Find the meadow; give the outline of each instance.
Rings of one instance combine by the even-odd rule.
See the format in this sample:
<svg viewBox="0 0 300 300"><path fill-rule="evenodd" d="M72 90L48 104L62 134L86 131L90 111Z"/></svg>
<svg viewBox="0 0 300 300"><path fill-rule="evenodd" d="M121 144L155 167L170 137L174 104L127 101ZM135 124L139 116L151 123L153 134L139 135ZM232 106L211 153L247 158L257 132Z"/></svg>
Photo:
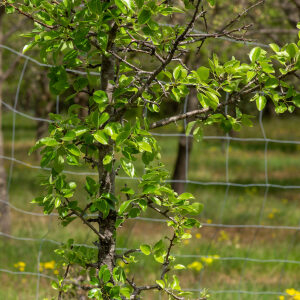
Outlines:
<svg viewBox="0 0 300 300"><path fill-rule="evenodd" d="M300 185L300 144L282 144L269 142L265 154L265 141L226 141L218 139L205 139L198 143L194 143L190 159L188 177L190 181L234 183L254 185L248 187L186 183L186 191L192 192L197 200L205 205L200 221L208 225L191 232L193 237L175 249L174 255L178 255L178 263L182 262L188 266L186 270L177 270L183 288L192 290L206 288L211 292L211 299L278 299L277 295L237 293L230 290L239 290L253 292L283 292L289 288L300 289L300 264L272 261L279 260L300 261L299 230L291 229L254 228L227 228L210 226L210 224L228 224L290 226L298 226L300 213L299 196L299 189L286 189L275 187L255 186L266 183L265 164L267 158L268 183L287 186ZM55 262L59 259L53 252L57 245L46 240L65 241L72 236L76 243L92 244L94 236L87 234L83 225L75 222L66 228L62 227L55 217L28 215L11 208L12 228L12 235L18 237L30 237L38 240L32 241L0 237L0 269L10 270L19 274L0 272L1 287L0 292L0 299L15 300L27 300L36 299L37 284L39 293L38 299L49 298L57 293L51 288L49 279L32 275L25 275L26 272L40 272L45 275L54 276L58 273ZM13 115L5 111L3 123L6 156L10 157L14 146L13 156L18 160L27 162L31 167L6 159L5 164L8 173L12 167L12 175L9 179L9 197L11 205L26 211L41 213L40 209L29 202L41 192L40 182L46 172L32 167L39 165L37 155L27 156L28 151L35 141L36 123L21 116L16 117L14 142L12 141ZM162 222L153 222L146 220L131 220L120 231L120 237L117 242L118 248L133 248L142 243L153 243L158 240L162 232L168 233L168 227ZM264 118L264 128L267 137L271 139L300 140L299 117ZM128 274L135 277L141 284L155 279L159 264L149 257L137 255L141 263L126 269ZM158 137L164 164L172 172L179 138L172 136ZM251 138L263 138L259 125L257 121L253 128L243 128L240 133L235 133L234 137ZM182 124L167 127L163 133L180 133ZM203 132L205 136L225 135L215 128L209 128ZM138 183L133 180L118 179L118 190L126 184L130 186ZM84 181L82 175L67 175L80 183ZM142 217L158 219L160 216L150 212ZM159 294L150 294L144 299L159 299ZM79 190L76 196L84 202L83 191ZM142 167L137 160L137 168L139 175L143 172ZM226 153L228 157L228 174L226 179ZM246 257L253 259L249 261L242 260ZM217 293L226 289L227 293Z"/></svg>

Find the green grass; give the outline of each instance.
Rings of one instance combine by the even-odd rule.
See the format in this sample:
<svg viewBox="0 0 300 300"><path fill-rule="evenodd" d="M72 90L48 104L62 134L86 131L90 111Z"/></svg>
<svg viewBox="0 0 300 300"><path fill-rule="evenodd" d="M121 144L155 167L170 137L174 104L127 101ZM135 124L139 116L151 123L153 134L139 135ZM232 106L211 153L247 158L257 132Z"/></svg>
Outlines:
<svg viewBox="0 0 300 300"><path fill-rule="evenodd" d="M298 226L299 222L299 190L290 190L270 188L265 200L265 187L230 187L225 198L226 186L211 186L192 184L187 184L186 189L194 194L197 200L204 204L204 210L201 218L201 222L208 222L230 224L253 224ZM223 257L249 257L259 259L277 259L300 260L300 248L299 237L295 230L248 229L205 227L192 231L193 237L191 241L176 248L173 254L216 255ZM210 265L206 265L200 258L178 258L179 262L190 264L195 261L201 262L205 267L200 271L190 270L177 271L182 287L198 289L204 287L213 290L283 291L287 288L299 288L299 265L294 264L249 262L215 259ZM92 243L94 236L86 231L81 222L75 222L66 228L62 228L55 217L36 216L26 215L11 209L12 225L12 234L16 236L51 239L62 242L72 237L78 243ZM245 142L231 141L229 147L229 181L237 183L265 183L264 142ZM226 182L225 161L225 149L226 143L218 140L205 140L193 146L189 170L189 179L196 181L219 181ZM25 272L37 272L37 256L41 247L41 262L58 260L53 251L57 246L46 241L41 246L39 241L19 241L0 237L0 268L17 271L13 264L20 261L26 262ZM284 185L300 185L300 145L295 145L269 143L267 156L269 183ZM14 163L13 174L9 193L11 204L28 211L41 212L39 208L29 202L43 191L39 184L45 172ZM168 235L168 228L163 224L144 221L131 220L119 231L118 247L137 247L140 243L153 242L160 238L161 234ZM35 276L15 275L0 272L1 287L0 292L0 299L14 300L19 299L35 299L37 279ZM27 156L28 149L33 145L35 134L35 123L18 115L16 123L15 158L38 166L37 155ZM269 138L300 140L300 131L294 129L299 127L299 119L295 118L264 120L265 132ZM139 264L126 269L141 283L153 281L159 270L159 264L149 258L139 255ZM158 137L163 161L171 172L176 157L177 137ZM273 295L253 295L243 294L240 298L235 293L212 294L210 299L278 299ZM11 150L12 115L7 113L4 118L5 155L10 156ZM51 288L49 279L41 279L39 299L56 294ZM260 129L257 125L252 128L246 128L234 136L243 137L262 137ZM136 181L118 180L117 190L126 183L131 186L136 186ZM218 135L223 133L210 127L204 135ZM80 188L75 196L84 204L84 192ZM71 175L80 187L85 177ZM181 124L178 127L170 126L164 132L179 132ZM142 166L138 159L136 162L138 173L142 174ZM145 299L158 299L158 295L154 293L148 295ZM45 274L53 276L53 270L42 270ZM145 216L158 218L159 216L148 212ZM9 170L11 162L6 159L5 166ZM200 232L202 238L195 238Z"/></svg>

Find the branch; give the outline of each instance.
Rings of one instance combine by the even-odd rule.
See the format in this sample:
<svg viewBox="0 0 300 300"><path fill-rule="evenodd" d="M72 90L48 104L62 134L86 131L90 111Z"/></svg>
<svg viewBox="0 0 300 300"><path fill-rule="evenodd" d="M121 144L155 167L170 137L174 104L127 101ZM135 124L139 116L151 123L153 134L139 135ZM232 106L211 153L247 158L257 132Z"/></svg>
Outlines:
<svg viewBox="0 0 300 300"><path fill-rule="evenodd" d="M170 262L169 260L171 249L174 245L174 242L176 238L176 235L174 231L173 237L170 240L169 247L168 245L167 253L164 259L164 264L163 262L162 269L161 278L163 281L164 276L169 270L169 266Z"/></svg>
<svg viewBox="0 0 300 300"><path fill-rule="evenodd" d="M214 33L196 33L187 35L187 37L197 38L198 39L189 40L181 42L180 45L185 45L195 43L201 41L203 41L208 38L213 38L228 37L230 38L238 41L251 42L251 40L250 39L246 39L242 37L238 36L233 36L232 33L239 32L243 30L247 30L251 25L245 25L237 29L234 29L230 31L226 31Z"/></svg>
<svg viewBox="0 0 300 300"><path fill-rule="evenodd" d="M130 249L126 251L122 254L118 254L120 255L116 254L115 257L117 259L122 259L128 255L132 253L138 252L142 252L141 251L140 249Z"/></svg>
<svg viewBox="0 0 300 300"><path fill-rule="evenodd" d="M265 0L261 0L251 6L247 8L241 13L240 13L232 20L221 29L220 32L224 32L226 29L230 27L236 22L243 16L249 12L251 10L256 7L265 2Z"/></svg>
<svg viewBox="0 0 300 300"><path fill-rule="evenodd" d="M168 211L164 211L166 212L160 210L159 208L155 207L151 201L149 199L148 202L148 206L160 214L164 216L168 219L172 221L176 224L177 224L177 221L172 217L168 215Z"/></svg>
<svg viewBox="0 0 300 300"><path fill-rule="evenodd" d="M168 125L168 124L176 122L190 117L207 113L213 111L213 109L211 108L201 108L203 109L199 109L191 111L174 116L170 117L154 122L150 124L149 129L152 129ZM252 87L250 86L256 82L257 82L257 78L255 78L242 88L239 92L231 94L230 98L229 99L226 103L219 103L217 107L217 110L224 106L224 105L236 102L242 95L246 95L255 91L259 88L261 88L261 84L257 84ZM291 70L285 74L280 75L278 78L280 80L289 75L295 74L295 70ZM208 115L206 115L202 117L199 119L204 120L208 118Z"/></svg>
<svg viewBox="0 0 300 300"><path fill-rule="evenodd" d="M193 116L198 115L205 113L206 113L212 110L211 108L202 108L204 109L199 109L191 111L174 116L163 119L150 124L149 129L152 129L168 125L168 124L176 122ZM218 106L219 109L221 107L225 104L221 103Z"/></svg>
<svg viewBox="0 0 300 300"><path fill-rule="evenodd" d="M130 63L126 60L124 59L114 52L110 50L111 51L107 51L110 53L116 58L120 61L124 63L134 70L139 73L152 74L152 72L142 70Z"/></svg>
<svg viewBox="0 0 300 300"><path fill-rule="evenodd" d="M19 14L23 15L28 18L32 20L32 21L37 23L49 29L55 29L59 27L58 25L53 26L49 25L46 24L36 19L31 15L19 9L19 8L12 4L7 2L5 2L5 4L15 9Z"/></svg>
<svg viewBox="0 0 300 300"><path fill-rule="evenodd" d="M69 272L70 266L70 262L67 266L66 270L64 274L63 279L61 283L61 288L63 288L64 284L64 282ZM63 291L64 290L60 289L58 297L58 300L61 300L62 299L62 295Z"/></svg>
<svg viewBox="0 0 300 300"><path fill-rule="evenodd" d="M198 16L199 7L202 0L198 0L195 9L195 11L191 20L182 33L182 34L177 37L173 44L173 46L169 53L168 57L165 60L152 74L147 80L144 85L139 88L138 92L129 99L129 103L131 103L140 97L142 94L148 87L156 78L159 73L171 62L174 55L181 41L183 41L186 36L192 29L197 18L197 17L202 16L204 12L203 12Z"/></svg>
<svg viewBox="0 0 300 300"><path fill-rule="evenodd" d="M80 214L76 211L75 210L71 210L73 214L74 214L80 218L83 222L85 224L98 236L103 240L106 240L106 237L96 230L96 228L92 225Z"/></svg>

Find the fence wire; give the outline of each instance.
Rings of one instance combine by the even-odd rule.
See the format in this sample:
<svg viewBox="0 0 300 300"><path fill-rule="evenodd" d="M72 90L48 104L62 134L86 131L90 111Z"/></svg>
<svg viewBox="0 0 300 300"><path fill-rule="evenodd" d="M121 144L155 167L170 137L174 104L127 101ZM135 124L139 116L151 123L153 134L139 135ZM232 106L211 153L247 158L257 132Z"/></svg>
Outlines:
<svg viewBox="0 0 300 300"><path fill-rule="evenodd" d="M192 136L186 136L182 133L161 133L153 132L152 134L156 136L167 137L180 137L185 136L186 142L185 180L177 180L177 182L183 182L187 188L188 184L204 186L224 186L226 189L219 214L218 223L202 223L202 227L215 228L215 232L211 236L210 243L207 247L205 255L199 255L187 253L181 254L174 254L174 256L181 258L206 258L210 257L209 252L211 245L217 236L218 230L227 228L248 229L254 229L254 232L245 255L246 256L218 257L219 261L240 261L242 268L237 290L209 290L213 294L237 294L239 298L244 294L256 296L263 295L274 295L278 296L287 294L280 291L248 291L242 289L246 267L249 262L261 264L268 263L278 264L283 264L281 271L281 278L284 278L285 267L287 264L296 265L300 265L300 261L288 259L289 252L295 245L296 237L300 230L300 226L276 225L264 225L262 222L270 188L275 188L283 190L300 190L300 185L286 185L274 184L269 181L268 166L268 145L272 144L283 144L300 145L300 141L294 140L284 140L267 138L263 123L263 113L261 112L259 116L259 123L263 138L244 138L234 137L227 134L224 136L204 136L203 140L219 140L225 142L225 182L219 181L214 181L208 182L191 180L188 178L189 172L189 159L188 139ZM265 178L264 182L256 183L238 183L230 181L229 171L229 149L231 141L244 142L260 142L264 143L264 158ZM246 188L253 187L260 187L265 189L263 200L258 215L258 219L256 224L223 224L223 219L229 193L232 187ZM0 48L4 49L25 59L24 64L19 79L13 107L6 101L0 98L0 104L12 113L13 117L13 123L11 145L11 152L10 156L0 156L0 159L6 160L10 163L7 183L9 192L11 185L15 163L34 169L48 172L49 168L44 168L15 158L16 115L19 115L30 120L51 123L50 119L39 118L18 110L18 105L23 78L29 63L35 64L41 67L50 68L54 66L44 64L5 45L0 44ZM54 277L41 273L39 267L43 253L42 249L45 243L49 243L60 246L62 242L46 238L51 230L51 219L59 214L53 213L46 215L33 211L28 211L15 206L11 202L0 199L1 203L8 206L17 213L39 217L48 217L48 230L39 237L28 237L16 236L0 232L0 236L4 238L25 242L39 242L39 248L36 260L37 264L36 272L21 272L0 268L0 272L8 273L13 275L32 276L37 276L36 287L36 299L39 300L40 284L40 278L44 278L54 280L58 280ZM251 257L251 250L259 232L264 229L269 230L292 230L296 232L291 239L290 247L284 258L276 259L263 259ZM269 46L260 43L236 41L226 37L216 37L221 39L239 43L249 46L259 46L267 48ZM164 219L142 217L138 217L137 221L165 223ZM65 171L65 173L80 176L97 175L97 172L83 172ZM184 290L195 292L202 292L202 282L203 272L201 272L198 289L188 288ZM55 109L58 114L60 110L60 100L57 96ZM86 75L86 72L70 69L66 70L81 75ZM118 180L137 180L140 178L131 178L118 176ZM187 97L184 103L184 112L188 111L187 110L189 98ZM95 247L87 244L73 244L91 248ZM118 248L117 251L121 252L129 249L126 248ZM98 76L99 72L92 72L88 74ZM227 114L227 106L225 106L225 114ZM169 180L170 184L175 180ZM186 120L183 125L186 127Z"/></svg>

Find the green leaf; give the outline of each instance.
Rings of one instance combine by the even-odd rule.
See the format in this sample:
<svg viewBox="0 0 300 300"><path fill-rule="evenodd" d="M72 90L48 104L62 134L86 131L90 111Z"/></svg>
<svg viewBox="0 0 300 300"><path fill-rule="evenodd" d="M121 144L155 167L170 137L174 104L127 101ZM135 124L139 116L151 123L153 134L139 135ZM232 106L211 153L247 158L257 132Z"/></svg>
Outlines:
<svg viewBox="0 0 300 300"><path fill-rule="evenodd" d="M180 237L183 239L191 239L192 237L193 236L189 233L185 233Z"/></svg>
<svg viewBox="0 0 300 300"><path fill-rule="evenodd" d="M178 198L178 200L185 200L194 199L195 197L190 193L182 193Z"/></svg>
<svg viewBox="0 0 300 300"><path fill-rule="evenodd" d="M148 255L150 255L151 251L151 247L149 245L145 244L144 244L140 246L140 250L141 250L143 254Z"/></svg>
<svg viewBox="0 0 300 300"><path fill-rule="evenodd" d="M256 105L258 110L261 111L263 110L267 102L267 100L265 96L261 95L256 99Z"/></svg>
<svg viewBox="0 0 300 300"><path fill-rule="evenodd" d="M126 173L128 175L131 177L134 177L135 173L134 168L134 166L131 161L128 160L124 158L121 158L121 164L123 169Z"/></svg>
<svg viewBox="0 0 300 300"><path fill-rule="evenodd" d="M187 268L185 266L181 264L178 264L174 266L174 269L178 270L185 269Z"/></svg>
<svg viewBox="0 0 300 300"><path fill-rule="evenodd" d="M155 252L162 252L160 251L164 249L164 245L162 240L159 241L154 245L153 250Z"/></svg>
<svg viewBox="0 0 300 300"><path fill-rule="evenodd" d="M10 6L5 6L5 10L6 14L11 14L15 12L15 8Z"/></svg>
<svg viewBox="0 0 300 300"><path fill-rule="evenodd" d="M278 86L279 82L278 84L278 79L274 78L268 78L268 79L265 83L265 87L267 88L271 88L274 89Z"/></svg>
<svg viewBox="0 0 300 300"><path fill-rule="evenodd" d="M94 102L95 102L99 104L105 103L108 102L108 97L105 91L99 90L94 92L93 97Z"/></svg>
<svg viewBox="0 0 300 300"><path fill-rule="evenodd" d="M101 1L97 0L92 0L88 2L88 5L92 13L101 14L102 12L102 8Z"/></svg>
<svg viewBox="0 0 300 300"><path fill-rule="evenodd" d="M296 44L294 43L292 43L288 45L286 49L287 53L289 54L290 58L294 58L299 52L299 50Z"/></svg>
<svg viewBox="0 0 300 300"><path fill-rule="evenodd" d="M91 195L95 194L97 192L98 188L98 186L96 182L93 178L89 177L86 177L86 183L85 188L87 192Z"/></svg>
<svg viewBox="0 0 300 300"><path fill-rule="evenodd" d="M128 214L128 217L131 218L136 218L140 213L140 209L136 207L132 208L131 208Z"/></svg>
<svg viewBox="0 0 300 300"><path fill-rule="evenodd" d="M299 108L300 108L300 94L296 95L294 98L293 96L293 100L292 100L295 106Z"/></svg>
<svg viewBox="0 0 300 300"><path fill-rule="evenodd" d="M283 113L287 110L287 106L283 103L282 104L278 106L275 108L275 112L279 114Z"/></svg>
<svg viewBox="0 0 300 300"><path fill-rule="evenodd" d="M126 188L122 188L121 191L123 193L133 195L135 193L134 190L128 187L124 187Z"/></svg>
<svg viewBox="0 0 300 300"><path fill-rule="evenodd" d="M100 143L104 145L107 145L108 143L108 137L104 132L103 130L98 130L94 135L93 133L94 138Z"/></svg>
<svg viewBox="0 0 300 300"><path fill-rule="evenodd" d="M111 274L107 266L105 265L104 265L100 268L99 272L98 277L99 275L99 279L103 281L103 283L105 283L109 281L111 277Z"/></svg>
<svg viewBox="0 0 300 300"><path fill-rule="evenodd" d="M66 145L68 146L66 147L68 151L72 154L76 156L80 156L81 154L81 153L77 146L73 144L68 144L70 145Z"/></svg>
<svg viewBox="0 0 300 300"><path fill-rule="evenodd" d="M23 54L33 48L37 43L36 42L32 42L24 46L22 52Z"/></svg>
<svg viewBox="0 0 300 300"><path fill-rule="evenodd" d="M84 77L79 77L78 80L77 78L73 84L75 90L78 91L84 90L82 89L88 85L88 80Z"/></svg>
<svg viewBox="0 0 300 300"><path fill-rule="evenodd" d="M186 128L186 136L190 135L191 132L194 126L197 121L193 121L189 122Z"/></svg>
<svg viewBox="0 0 300 300"><path fill-rule="evenodd" d="M51 68L49 74L48 72L48 76L50 79L50 90L54 95L58 95L62 94L65 90L69 88L68 78L67 73L64 67L62 66L57 66L59 67L55 67Z"/></svg>
<svg viewBox="0 0 300 300"><path fill-rule="evenodd" d="M109 120L110 117L108 113L104 112L103 115L102 113L98 121L99 125L100 126L104 124L107 120Z"/></svg>
<svg viewBox="0 0 300 300"><path fill-rule="evenodd" d="M135 0L135 2L137 6L139 9L142 8L143 4L144 4L144 0Z"/></svg>
<svg viewBox="0 0 300 300"><path fill-rule="evenodd" d="M113 277L116 282L120 282L124 283L126 279L126 276L124 270L120 266L113 268Z"/></svg>
<svg viewBox="0 0 300 300"><path fill-rule="evenodd" d="M125 297L127 298L125 299L129 299L131 295L131 291L130 288L126 287L122 287L120 290L120 293Z"/></svg>
<svg viewBox="0 0 300 300"><path fill-rule="evenodd" d="M193 211L190 213L194 215L198 215L202 212L203 208L203 204L198 202L196 202L191 205L189 206L191 207Z"/></svg>
<svg viewBox="0 0 300 300"><path fill-rule="evenodd" d="M140 142L138 142L138 147L139 145L140 150L150 152L150 153L152 152L152 148L151 145L144 141Z"/></svg>
<svg viewBox="0 0 300 300"><path fill-rule="evenodd" d="M156 282L163 290L165 287L165 282L162 280L156 280Z"/></svg>
<svg viewBox="0 0 300 300"><path fill-rule="evenodd" d="M210 5L211 6L215 6L216 2L216 0L207 0L207 1Z"/></svg>
<svg viewBox="0 0 300 300"><path fill-rule="evenodd" d="M183 66L179 65L174 69L173 74L173 76L175 80L178 80L181 76L182 67Z"/></svg>
<svg viewBox="0 0 300 300"><path fill-rule="evenodd" d="M201 81L202 81L206 82L209 77L210 72L208 68L201 66L203 67L199 67L197 70L197 74L199 75Z"/></svg>
<svg viewBox="0 0 300 300"><path fill-rule="evenodd" d="M61 203L61 199L57 197L55 200L55 208L58 208L59 207Z"/></svg>
<svg viewBox="0 0 300 300"><path fill-rule="evenodd" d="M249 55L251 62L253 62L257 61L261 54L261 50L263 50L259 47L256 47L252 49Z"/></svg>
<svg viewBox="0 0 300 300"><path fill-rule="evenodd" d="M128 131L124 131L119 134L118 135L116 139L116 145L120 145L122 143L127 140L131 133L129 130Z"/></svg>
<svg viewBox="0 0 300 300"><path fill-rule="evenodd" d="M103 159L103 165L107 165L110 164L111 160L112 162L113 156L111 154L107 154Z"/></svg>
<svg viewBox="0 0 300 300"><path fill-rule="evenodd" d="M121 10L123 14L127 14L127 10L132 10L134 8L134 4L132 0L115 0L115 3L117 7Z"/></svg>
<svg viewBox="0 0 300 300"><path fill-rule="evenodd" d="M270 45L269 43L270 48L275 52L279 52L280 51L280 47L276 44L275 43L271 43Z"/></svg>
<svg viewBox="0 0 300 300"><path fill-rule="evenodd" d="M56 281L52 281L51 284L52 288L56 290L59 289L59 286L57 282Z"/></svg>
<svg viewBox="0 0 300 300"><path fill-rule="evenodd" d="M120 215L124 213L124 212L128 207L133 200L128 200L124 202L123 202L120 207L118 211L118 212Z"/></svg>
<svg viewBox="0 0 300 300"><path fill-rule="evenodd" d="M47 146L53 147L59 145L59 144L54 138L48 137L44 137L46 138L43 138L39 141L43 144Z"/></svg>
<svg viewBox="0 0 300 300"><path fill-rule="evenodd" d="M61 140L66 141L71 141L76 138L76 133L73 131L68 131L65 135L65 136L61 138Z"/></svg>
<svg viewBox="0 0 300 300"><path fill-rule="evenodd" d="M150 20L151 16L151 11L147 9L143 8L145 9L142 9L138 16L138 23L140 24L144 24L148 22Z"/></svg>

